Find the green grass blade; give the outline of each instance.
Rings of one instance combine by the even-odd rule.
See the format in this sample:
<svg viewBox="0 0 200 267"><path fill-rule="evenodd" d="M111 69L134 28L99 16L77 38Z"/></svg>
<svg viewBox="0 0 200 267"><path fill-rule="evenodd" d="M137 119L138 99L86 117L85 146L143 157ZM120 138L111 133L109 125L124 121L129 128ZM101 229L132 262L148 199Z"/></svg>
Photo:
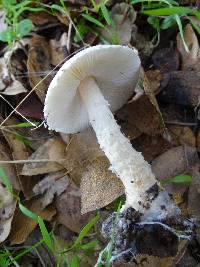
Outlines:
<svg viewBox="0 0 200 267"><path fill-rule="evenodd" d="M112 25L112 20L110 16L109 12L104 3L101 3L100 7L101 9L102 14L104 18L109 26Z"/></svg>
<svg viewBox="0 0 200 267"><path fill-rule="evenodd" d="M87 20L91 22L97 26L103 28L105 28L105 26L99 21L91 16L87 14L82 14L83 17Z"/></svg>
<svg viewBox="0 0 200 267"><path fill-rule="evenodd" d="M11 183L8 177L2 167L0 167L0 179L5 186L7 190L11 193L13 193L13 188Z"/></svg>
<svg viewBox="0 0 200 267"><path fill-rule="evenodd" d="M180 17L176 14L175 16L174 14L174 18L178 26L181 38L185 49L187 53L189 53L189 49L185 41L184 36L182 24Z"/></svg>
<svg viewBox="0 0 200 267"><path fill-rule="evenodd" d="M171 6L169 5L174 5L178 6L179 5L176 1L170 0L150 0L152 1L146 0L132 0L131 3L132 4L143 3L147 2L151 4L151 2L163 3L168 5Z"/></svg>
<svg viewBox="0 0 200 267"><path fill-rule="evenodd" d="M192 8L182 7L169 7L165 8L162 8L150 10L145 10L140 13L153 16L162 16L179 15L184 15L192 13L194 13L194 10Z"/></svg>
<svg viewBox="0 0 200 267"><path fill-rule="evenodd" d="M179 175L177 176L168 178L163 180L162 183L164 185L169 184L171 184L176 183L174 184L181 183L190 183L192 181L192 177L189 175Z"/></svg>
<svg viewBox="0 0 200 267"><path fill-rule="evenodd" d="M53 240L47 229L43 220L39 215L38 218L38 222L42 236L45 243L51 252L54 252L54 245Z"/></svg>
<svg viewBox="0 0 200 267"><path fill-rule="evenodd" d="M70 249L74 248L81 244L81 242L86 235L87 237L87 235L93 226L97 223L100 218L100 215L98 214L88 222L83 228L80 232L79 235L75 241L75 242L71 248Z"/></svg>
<svg viewBox="0 0 200 267"><path fill-rule="evenodd" d="M19 203L19 208L23 214L32 219L35 221L38 221L38 217L35 213L31 211L23 205L24 204Z"/></svg>
<svg viewBox="0 0 200 267"><path fill-rule="evenodd" d="M77 256L75 255L73 255L73 256L70 263L69 262L69 267L78 267L79 265L79 261Z"/></svg>

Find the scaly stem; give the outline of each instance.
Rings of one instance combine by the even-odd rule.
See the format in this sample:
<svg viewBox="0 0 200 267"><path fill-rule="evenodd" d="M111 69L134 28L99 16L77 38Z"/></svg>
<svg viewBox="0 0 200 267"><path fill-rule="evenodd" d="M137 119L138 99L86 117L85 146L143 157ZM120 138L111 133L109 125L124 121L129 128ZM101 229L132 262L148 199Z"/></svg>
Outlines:
<svg viewBox="0 0 200 267"><path fill-rule="evenodd" d="M148 194L147 191L153 187L157 182L149 164L144 159L141 153L136 151L132 146L130 142L120 130L119 126L116 122L107 102L101 92L95 80L91 77L88 77L82 81L79 86L79 92L87 110L91 124L95 132L101 148L111 163L110 170L117 175L124 185L126 194L126 207L132 207L136 210L141 212L150 207L150 201L149 204L147 198Z"/></svg>

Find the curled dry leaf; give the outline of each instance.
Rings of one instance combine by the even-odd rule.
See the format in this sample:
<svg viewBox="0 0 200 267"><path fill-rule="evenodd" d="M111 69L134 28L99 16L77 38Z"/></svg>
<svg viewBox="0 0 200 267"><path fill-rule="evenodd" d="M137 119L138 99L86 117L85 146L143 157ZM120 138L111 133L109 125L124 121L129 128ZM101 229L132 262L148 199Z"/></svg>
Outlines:
<svg viewBox="0 0 200 267"><path fill-rule="evenodd" d="M111 43L113 42L113 38L117 39L120 44L124 44L125 45L129 44L132 36L132 32L136 33L137 29L134 23L136 19L136 12L131 5L128 4L124 2L123 3L119 3L115 4L111 10L111 18L113 21L115 26L107 26L105 31L104 29L100 31L102 36L104 37Z"/></svg>
<svg viewBox="0 0 200 267"><path fill-rule="evenodd" d="M24 242L32 231L35 229L38 223L34 220L29 217L28 217L21 213L22 212L18 209L17 209L14 215L11 232L9 238L11 245L16 244L20 244ZM26 206L26 207L39 216L41 216L44 220L51 221L53 216L56 214L56 209L51 206L46 207L48 208L43 209L40 199L33 199L23 204Z"/></svg>
<svg viewBox="0 0 200 267"><path fill-rule="evenodd" d="M186 51L180 35L180 33L178 33L177 38L177 48L181 56L181 69L183 70L196 69L198 72L199 66L198 64L198 68L196 68L196 64L199 59L199 45L197 37L191 25L192 24L187 24L184 29L184 39L189 49L189 53Z"/></svg>
<svg viewBox="0 0 200 267"><path fill-rule="evenodd" d="M67 56L68 55L67 48L68 37L66 32L64 32L61 36L59 40L58 41L55 39L51 39L49 42L49 49L51 60L52 65L56 66L62 62Z"/></svg>
<svg viewBox="0 0 200 267"><path fill-rule="evenodd" d="M15 79L14 75L10 72L7 64L5 58L0 58L0 93L6 95L16 95L18 94L27 92L27 91L24 87L19 81Z"/></svg>
<svg viewBox="0 0 200 267"><path fill-rule="evenodd" d="M54 173L52 173L47 175L38 183L34 186L33 191L36 195L42 195L41 200L42 205L44 208L48 205L53 202L54 197L57 196L61 195L66 189L69 184L69 177L62 171Z"/></svg>
<svg viewBox="0 0 200 267"><path fill-rule="evenodd" d="M21 174L24 175L30 176L35 175L42 174L59 171L65 168L59 162L64 159L65 159L66 155L65 148L66 150L66 146L64 142L57 138L52 138L47 141L32 154L28 159L30 162L25 163L22 170ZM47 162L34 162L34 160L41 160L43 159L47 160L45 161Z"/></svg>
<svg viewBox="0 0 200 267"><path fill-rule="evenodd" d="M40 81L44 78L43 73L47 74L51 69L50 61L50 57L48 47L48 43L43 36L35 35L31 40L29 44L27 66L29 77L30 84L33 89L37 84L35 91L42 103L43 102L44 102L46 91L51 81L52 77L50 76L46 77L42 82Z"/></svg>
<svg viewBox="0 0 200 267"><path fill-rule="evenodd" d="M57 214L58 214L57 219L58 222L64 225L72 231L79 233L81 229L81 228L92 218L90 217L95 215L91 213L89 214L81 215L81 196L79 188L71 181L65 192L59 196L56 197L55 206L56 204Z"/></svg>
<svg viewBox="0 0 200 267"><path fill-rule="evenodd" d="M0 243L2 243L8 236L10 232L11 227L11 223L12 221L15 208L16 202L17 201L13 200L13 197L11 193L7 191L7 190L0 182Z"/></svg>

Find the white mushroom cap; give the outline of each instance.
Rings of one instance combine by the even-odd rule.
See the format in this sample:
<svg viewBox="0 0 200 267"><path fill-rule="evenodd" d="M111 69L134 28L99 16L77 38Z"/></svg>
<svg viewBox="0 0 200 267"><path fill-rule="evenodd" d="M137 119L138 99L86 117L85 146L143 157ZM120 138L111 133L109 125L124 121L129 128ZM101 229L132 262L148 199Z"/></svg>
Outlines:
<svg viewBox="0 0 200 267"><path fill-rule="evenodd" d="M89 120L88 113L81 99L78 89L81 81L87 77L91 77L95 80L101 91L104 97L108 102L112 111L114 112L124 105L133 93L138 77L140 64L140 60L136 50L134 50L126 46L116 45L98 45L85 49L78 53L66 62L60 69L54 78L49 87L45 101L44 114L47 123L50 129L65 133L75 133L81 131L89 126Z"/></svg>

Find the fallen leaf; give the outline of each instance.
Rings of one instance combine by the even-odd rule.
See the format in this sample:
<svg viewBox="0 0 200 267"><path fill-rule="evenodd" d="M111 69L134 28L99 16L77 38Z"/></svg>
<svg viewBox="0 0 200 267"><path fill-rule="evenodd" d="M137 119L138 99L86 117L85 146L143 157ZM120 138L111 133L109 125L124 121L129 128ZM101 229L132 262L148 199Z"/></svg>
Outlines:
<svg viewBox="0 0 200 267"><path fill-rule="evenodd" d="M169 81L167 85L162 91L159 95L159 99L163 102L172 104L185 105L185 106L190 105L194 106L198 105L200 97L200 85L199 83L200 73L195 71L174 71L170 72L170 77Z"/></svg>
<svg viewBox="0 0 200 267"><path fill-rule="evenodd" d="M72 135L71 139L68 144L66 150L66 160L64 164L65 167L69 172L83 164L85 162L91 162L98 157L104 155L98 144L97 139L94 130L90 128L88 129L87 129L81 133L76 134Z"/></svg>
<svg viewBox="0 0 200 267"><path fill-rule="evenodd" d="M95 215L93 213L89 213L84 215L81 215L81 196L79 188L71 181L65 192L59 196L56 197L55 206L56 204L57 214L58 214L57 219L58 222L64 225L72 231L78 233L79 233L82 227L87 224L87 223L91 218L91 217Z"/></svg>
<svg viewBox="0 0 200 267"><path fill-rule="evenodd" d="M19 209L17 209L14 216L12 224L11 232L9 238L11 245L24 243L25 241L29 235L36 227L38 223L30 218L30 217L25 216ZM32 199L24 204L26 207L39 216L41 216L44 220L51 221L53 216L56 214L56 210L51 205L44 209L43 210L40 199Z"/></svg>
<svg viewBox="0 0 200 267"><path fill-rule="evenodd" d="M68 37L66 32L64 32L61 36L59 40L58 41L55 39L51 39L49 42L49 49L51 60L52 65L56 66L62 62L64 61L64 60L68 55L67 49Z"/></svg>
<svg viewBox="0 0 200 267"><path fill-rule="evenodd" d="M19 81L15 79L14 75L11 73L5 60L5 58L0 58L0 93L6 95L16 95L18 94L27 92L27 91L24 87Z"/></svg>
<svg viewBox="0 0 200 267"><path fill-rule="evenodd" d="M38 12L30 13L28 14L28 18L35 24L33 25L39 26L43 26L47 24L49 25L50 24L58 22L56 18L48 13L46 12L44 12L40 11L42 12Z"/></svg>
<svg viewBox="0 0 200 267"><path fill-rule="evenodd" d="M15 208L16 202L13 198L12 194L9 192L7 190L2 184L0 181L0 243L2 243L8 236L10 232L11 227L11 223L12 221Z"/></svg>
<svg viewBox="0 0 200 267"><path fill-rule="evenodd" d="M193 132L189 127L180 125L169 125L168 128L170 134L173 139L173 143L175 143L177 145L185 145L193 147L197 146L196 145L196 139Z"/></svg>
<svg viewBox="0 0 200 267"><path fill-rule="evenodd" d="M157 179L160 181L164 180L164 179L173 177L180 174L186 174L184 173L190 174L190 167L194 165L197 160L196 148L179 146L170 149L155 159L152 163L152 169ZM181 194L183 194L190 184L186 183L182 183L180 184L175 184L165 185L166 190L169 192L173 193L178 192Z"/></svg>
<svg viewBox="0 0 200 267"><path fill-rule="evenodd" d="M90 164L88 164L82 174L81 187L80 185L81 193L81 210L82 214L95 210L99 209L111 203L115 199L124 193L124 187L122 183L119 178L117 178L115 174L110 171L109 168L110 164L106 157L99 157Z"/></svg>
<svg viewBox="0 0 200 267"><path fill-rule="evenodd" d="M29 154L28 153L27 148L23 142L18 139L16 134L10 130L11 131L6 131L6 127L5 126L5 130L1 130L12 152L12 156L13 160L24 160L28 159ZM20 164L16 164L15 167L17 174L20 187L20 188L23 192L26 198L30 198L32 195L32 190L34 183L35 185L36 180L30 179L30 177L24 176L21 175L22 165ZM6 126L14 125L15 125L19 122L15 119L11 118L6 122ZM6 165L11 167L13 166L11 165ZM11 176L9 175L9 177L13 177ZM3 121L3 119L0 120Z"/></svg>
<svg viewBox="0 0 200 267"><path fill-rule="evenodd" d="M43 120L44 117L43 112L43 107L42 103L38 100L37 96L33 93L21 104L20 105L17 109L17 111L25 117L32 118L40 120Z"/></svg>
<svg viewBox="0 0 200 267"><path fill-rule="evenodd" d="M41 202L44 209L47 205L48 205L53 202L54 197L57 196L61 195L66 189L69 184L69 178L64 172L60 171L61 172L52 173L47 175L38 183L34 186L33 191L35 194L36 195L42 195L41 200Z"/></svg>
<svg viewBox="0 0 200 267"><path fill-rule="evenodd" d="M9 179L12 185L15 190L20 191L20 186L14 165L9 164L5 164L1 163L0 166L4 171ZM9 151L8 145L4 142L1 139L0 142L0 160L3 161L12 161L11 151Z"/></svg>
<svg viewBox="0 0 200 267"><path fill-rule="evenodd" d="M181 37L179 32L176 38L177 42L177 48L181 56L181 69L183 70L187 70L196 69L198 72L199 67L198 65L198 70L195 65L199 59L199 46L197 37L191 25L189 23L185 26L184 30L184 34L183 32L185 42L187 45L189 49L189 53L186 51Z"/></svg>
<svg viewBox="0 0 200 267"><path fill-rule="evenodd" d="M130 43L132 32L137 29L134 23L136 19L136 12L131 5L128 4L124 2L122 3L118 3L113 6L111 10L111 18L113 21L115 26L107 26L105 31L104 29L100 31L102 36L107 39L110 43L112 43L114 38L118 39L119 43L122 44L126 45Z"/></svg>
<svg viewBox="0 0 200 267"><path fill-rule="evenodd" d="M22 170L21 174L29 176L41 174L53 172L62 170L64 167L60 164L58 163L59 161L64 159L66 154L65 150L66 146L64 142L57 138L52 138L47 141L32 154L28 159L30 162L25 163ZM43 159L48 160L45 162L34 162L34 160L41 160Z"/></svg>
<svg viewBox="0 0 200 267"><path fill-rule="evenodd" d="M121 120L119 121L127 122L134 126L136 129L140 131L140 133L145 133L149 135L155 135L159 133L162 133L165 129L163 122L160 115L157 111L157 109L150 101L149 99L145 94L138 99L132 103L128 104L118 111L116 113L116 117Z"/></svg>
<svg viewBox="0 0 200 267"><path fill-rule="evenodd" d="M48 47L48 43L43 36L35 35L31 40L29 44L27 66L29 77L30 84L33 89L37 84L35 91L42 103L43 102L44 102L47 89L52 79L51 75L47 77L41 82L41 81L44 77L43 78L43 73L48 73L51 69L50 61L50 57Z"/></svg>
<svg viewBox="0 0 200 267"><path fill-rule="evenodd" d="M152 58L153 64L155 68L160 70L163 73L167 73L171 71L175 71L179 69L180 62L179 61L179 55L177 50L172 47L166 47L168 48L163 48L155 50L154 55L153 53Z"/></svg>
<svg viewBox="0 0 200 267"><path fill-rule="evenodd" d="M200 221L200 207L199 203L200 195L200 174L199 163L192 168L192 181L189 188L188 197L188 210L190 217L192 217L198 224Z"/></svg>
<svg viewBox="0 0 200 267"><path fill-rule="evenodd" d="M169 75L167 74L161 74L160 70L156 69L152 70L149 70L145 73L149 82L150 87L154 94L156 94L160 92L167 84L169 80Z"/></svg>

